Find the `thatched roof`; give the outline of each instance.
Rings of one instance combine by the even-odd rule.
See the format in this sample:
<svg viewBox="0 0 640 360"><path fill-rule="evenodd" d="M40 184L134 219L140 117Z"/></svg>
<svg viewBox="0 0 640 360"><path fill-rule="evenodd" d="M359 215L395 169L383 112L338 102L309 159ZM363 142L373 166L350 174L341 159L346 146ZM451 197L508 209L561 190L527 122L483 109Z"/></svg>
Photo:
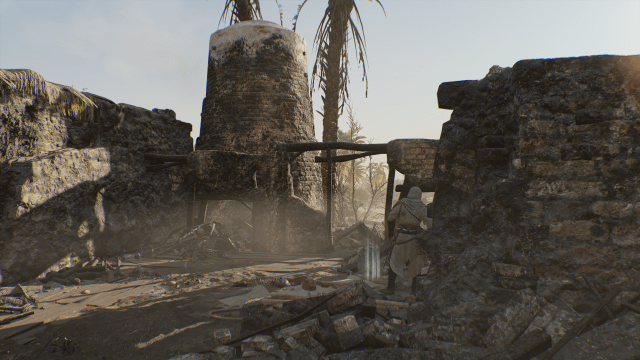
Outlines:
<svg viewBox="0 0 640 360"><path fill-rule="evenodd" d="M6 95L33 96L44 97L54 109L64 115L80 119L89 118L93 118L93 110L96 106L96 102L101 101L107 101L113 103L109 100L93 94L80 92L72 87L46 81L42 75L34 71L26 69L0 69L0 96L5 97L5 89L10 92Z"/></svg>

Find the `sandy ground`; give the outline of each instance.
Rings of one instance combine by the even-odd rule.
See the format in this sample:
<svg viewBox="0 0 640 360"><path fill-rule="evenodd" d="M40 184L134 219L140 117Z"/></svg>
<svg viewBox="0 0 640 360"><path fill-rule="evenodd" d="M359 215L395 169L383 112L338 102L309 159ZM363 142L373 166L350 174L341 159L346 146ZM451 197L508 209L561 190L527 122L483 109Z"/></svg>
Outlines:
<svg viewBox="0 0 640 360"><path fill-rule="evenodd" d="M213 349L215 329L228 328L237 333L240 329L240 321L212 319L209 315L210 310L222 307L221 299L248 293L253 287L232 287L237 281L259 277L290 277L305 275L320 280L338 280L348 277L336 270L349 251L343 251L325 255L288 255L241 253L226 259L195 261L141 259L126 263L125 271L132 275L125 280L111 283L103 281L85 281L82 285L51 289L37 294L39 308L29 317L0 327L0 359L95 359L106 360L129 359L167 359L175 355ZM273 286L265 286L270 291L278 290ZM229 316L239 316L239 313L225 313Z"/></svg>

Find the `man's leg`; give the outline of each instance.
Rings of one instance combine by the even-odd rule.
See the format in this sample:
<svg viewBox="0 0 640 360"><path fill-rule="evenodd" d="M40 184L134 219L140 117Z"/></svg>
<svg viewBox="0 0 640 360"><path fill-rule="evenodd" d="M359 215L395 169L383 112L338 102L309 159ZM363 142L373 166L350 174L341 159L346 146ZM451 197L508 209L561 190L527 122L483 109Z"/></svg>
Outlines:
<svg viewBox="0 0 640 360"><path fill-rule="evenodd" d="M388 279L387 292L393 292L395 288L395 283L397 275L391 268L392 267L389 267L388 274Z"/></svg>

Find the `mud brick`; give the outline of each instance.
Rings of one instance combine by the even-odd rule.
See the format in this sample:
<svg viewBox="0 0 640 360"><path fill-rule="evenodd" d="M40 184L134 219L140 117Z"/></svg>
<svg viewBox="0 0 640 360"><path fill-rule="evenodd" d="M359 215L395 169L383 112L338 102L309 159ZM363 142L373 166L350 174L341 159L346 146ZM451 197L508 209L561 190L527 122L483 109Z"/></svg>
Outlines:
<svg viewBox="0 0 640 360"><path fill-rule="evenodd" d="M231 340L232 336L230 329L226 328L222 328L224 329L219 329L215 330L214 334L214 338L217 343L221 344L225 344L229 341Z"/></svg>
<svg viewBox="0 0 640 360"><path fill-rule="evenodd" d="M275 338L280 342L284 341L289 337L299 340L302 338L306 338L313 337L320 327L319 320L317 319L313 319L288 327L274 333Z"/></svg>
<svg viewBox="0 0 640 360"><path fill-rule="evenodd" d="M363 327L363 334L366 346L377 347L394 347L398 344L400 335L398 330L384 322L377 319L373 319L365 323Z"/></svg>
<svg viewBox="0 0 640 360"><path fill-rule="evenodd" d="M515 340L530 324L539 312L546 304L546 300L542 296L538 295L532 290L528 288L516 292L503 312L496 314L492 320L492 324L484 337L485 344L491 347L498 346L506 346Z"/></svg>
<svg viewBox="0 0 640 360"><path fill-rule="evenodd" d="M537 280L525 279L512 278L506 277L499 277L499 283L502 288L508 289L519 290L527 288L535 288L538 284Z"/></svg>
<svg viewBox="0 0 640 360"><path fill-rule="evenodd" d="M372 297L375 292L361 280L359 281L354 281L337 289L336 294L327 304L328 313L334 314L339 313L346 309L363 304L368 297Z"/></svg>
<svg viewBox="0 0 640 360"><path fill-rule="evenodd" d="M537 280L538 276L534 272L533 268L525 266L521 266L509 264L494 262L492 265L492 272L495 276L499 277L514 278L521 278L526 279Z"/></svg>
<svg viewBox="0 0 640 360"><path fill-rule="evenodd" d="M212 352L212 358L217 359L232 359L236 357L236 351L235 347L222 345L215 348Z"/></svg>

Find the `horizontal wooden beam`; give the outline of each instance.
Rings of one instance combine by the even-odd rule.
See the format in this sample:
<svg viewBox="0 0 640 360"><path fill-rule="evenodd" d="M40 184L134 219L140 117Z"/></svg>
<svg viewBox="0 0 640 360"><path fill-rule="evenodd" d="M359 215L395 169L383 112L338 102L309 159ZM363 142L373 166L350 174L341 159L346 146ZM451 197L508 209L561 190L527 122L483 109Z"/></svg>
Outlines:
<svg viewBox="0 0 640 360"><path fill-rule="evenodd" d="M436 182L432 184L419 186L422 192L435 192L436 190ZM413 186L401 184L397 185L396 184L395 190L396 192L400 192L401 193L406 190L407 191Z"/></svg>
<svg viewBox="0 0 640 360"><path fill-rule="evenodd" d="M291 143L285 145L288 152L312 151L325 150L334 150L338 149L360 151L376 151L382 153L386 153L387 149L387 144L359 144L343 142L317 142L313 143Z"/></svg>
<svg viewBox="0 0 640 360"><path fill-rule="evenodd" d="M188 158L188 155L167 155L155 154L145 153L143 158L147 161L168 162L182 163L186 163Z"/></svg>
<svg viewBox="0 0 640 360"><path fill-rule="evenodd" d="M333 157L331 157L331 161L335 163L336 162L344 162L358 159L359 158L381 154L385 154L385 152L377 151L369 151L365 152L356 154L344 155ZM327 162L327 157L315 156L315 162L320 163Z"/></svg>

